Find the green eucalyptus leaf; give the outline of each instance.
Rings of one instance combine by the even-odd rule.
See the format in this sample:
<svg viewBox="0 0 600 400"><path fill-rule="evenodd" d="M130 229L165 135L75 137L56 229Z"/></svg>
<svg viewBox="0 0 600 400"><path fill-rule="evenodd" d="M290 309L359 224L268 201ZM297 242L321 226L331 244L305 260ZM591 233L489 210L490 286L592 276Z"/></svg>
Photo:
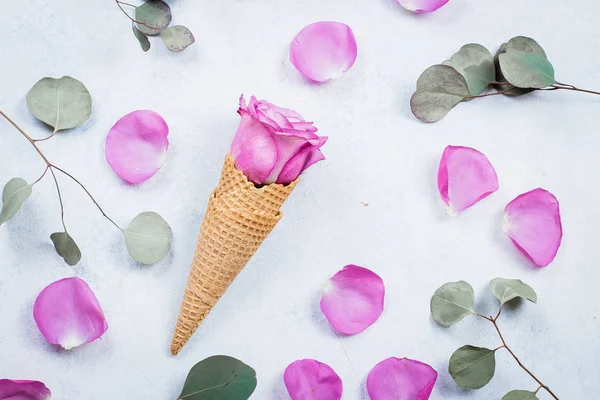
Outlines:
<svg viewBox="0 0 600 400"><path fill-rule="evenodd" d="M526 299L534 303L537 301L537 295L531 287L520 280L512 279L494 278L490 283L490 288L494 296L499 300L502 305L518 297Z"/></svg>
<svg viewBox="0 0 600 400"><path fill-rule="evenodd" d="M82 82L69 76L65 76L57 79L47 77L42 79L35 84L26 96L26 102L29 109L36 118L58 130L75 128L88 120L91 114L92 100L89 92Z"/></svg>
<svg viewBox="0 0 600 400"><path fill-rule="evenodd" d="M172 19L172 16L170 8L168 4L161 0L148 0L142 5L136 8L135 14L135 18L138 22L137 27L144 35L155 36L160 34L161 30L166 29L169 25Z"/></svg>
<svg viewBox="0 0 600 400"><path fill-rule="evenodd" d="M520 50L508 49L506 52L499 55L500 68L507 81L513 85L520 88L533 88L541 89L556 83L554 76L554 69L552 65L545 56L536 53L526 52Z"/></svg>
<svg viewBox="0 0 600 400"><path fill-rule="evenodd" d="M471 43L464 46L448 60L442 64L451 66L465 78L469 91L472 96L476 96L484 92L495 79L495 73L494 58L487 48L479 44Z"/></svg>
<svg viewBox="0 0 600 400"><path fill-rule="evenodd" d="M450 359L449 366L449 372L456 383L461 387L465 389L479 389L488 384L493 377L495 372L495 351L485 348L481 348L467 345L460 348L453 353Z"/></svg>
<svg viewBox="0 0 600 400"><path fill-rule="evenodd" d="M532 38L522 36L518 36L509 40L508 42L501 45L494 58L494 62L496 70L496 81L503 83L494 85L498 91L504 91L509 90L503 94L509 96L518 96L532 92L535 89L517 88L506 81L501 69L499 61L499 55L504 53L509 49L517 50L539 54L546 57L546 54L542 47Z"/></svg>
<svg viewBox="0 0 600 400"><path fill-rule="evenodd" d="M51 239L54 245L55 249L59 256L61 256L68 265L73 266L79 262L81 258L81 252L77 245L71 236L66 232L59 232L51 234Z"/></svg>
<svg viewBox="0 0 600 400"><path fill-rule="evenodd" d="M123 231L125 238L127 248L133 259L143 264L150 265L154 264L162 259L169 253L171 245L171 228L163 218L158 214L154 212L144 212L135 217L127 229Z"/></svg>
<svg viewBox="0 0 600 400"><path fill-rule="evenodd" d="M501 398L503 399L501 400L538 400L538 397L537 397L535 392L528 391L522 390L514 390L509 392Z"/></svg>
<svg viewBox="0 0 600 400"><path fill-rule="evenodd" d="M208 358L196 364L190 371L178 400L215 400L219 399L236 400L247 400L253 393L257 385L256 373L254 369L240 361L232 357L219 355Z"/></svg>
<svg viewBox="0 0 600 400"><path fill-rule="evenodd" d="M139 43L141 47L144 52L147 52L150 48L151 47L150 42L147 36L139 30L136 26L132 26L133 30L133 32Z"/></svg>
<svg viewBox="0 0 600 400"><path fill-rule="evenodd" d="M196 41L191 31L187 28L181 25L177 25L161 31L160 35L163 42L167 49L173 52L178 52L182 51Z"/></svg>
<svg viewBox="0 0 600 400"><path fill-rule="evenodd" d="M470 95L466 80L460 73L450 66L444 65L436 65L429 68L422 73L417 82L417 91L412 95L410 103L412 112L418 119L424 122L436 122L440 120L454 107Z"/></svg>
<svg viewBox="0 0 600 400"><path fill-rule="evenodd" d="M473 307L474 303L474 291L470 284L464 281L446 283L436 290L430 301L430 308L432 317L437 324L443 327L448 327L463 319L466 316L474 313Z"/></svg>
<svg viewBox="0 0 600 400"><path fill-rule="evenodd" d="M25 201L32 193L32 186L27 183L23 178L13 178L4 187L2 195L2 208L0 212L0 225L1 225L13 217L17 212Z"/></svg>

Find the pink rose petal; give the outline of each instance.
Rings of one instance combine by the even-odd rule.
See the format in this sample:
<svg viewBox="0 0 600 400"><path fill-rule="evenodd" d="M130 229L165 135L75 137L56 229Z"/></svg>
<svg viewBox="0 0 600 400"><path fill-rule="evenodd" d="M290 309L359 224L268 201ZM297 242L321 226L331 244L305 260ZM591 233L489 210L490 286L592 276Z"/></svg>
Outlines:
<svg viewBox="0 0 600 400"><path fill-rule="evenodd" d="M284 373L284 383L292 400L337 400L341 399L343 389L341 379L330 366L313 359L296 360L288 366Z"/></svg>
<svg viewBox="0 0 600 400"><path fill-rule="evenodd" d="M539 188L518 196L506 206L504 216L504 230L518 249L539 267L545 267L554 259L560 246L563 234L558 200L553 194L543 189Z"/></svg>
<svg viewBox="0 0 600 400"><path fill-rule="evenodd" d="M337 77L350 69L353 65L357 57L357 44L353 32L348 25L337 22L318 22L307 26L301 30L292 42L290 48L290 60L302 75L311 80L318 82L324 82Z"/></svg>
<svg viewBox="0 0 600 400"><path fill-rule="evenodd" d="M405 358L397 358L391 357L377 364L370 372L367 378L367 390L371 400L428 400L436 381L438 374L432 367L422 362Z"/></svg>
<svg viewBox="0 0 600 400"><path fill-rule="evenodd" d="M330 279L323 293L320 303L321 310L335 331L344 334L350 335L362 332L378 320L383 311L385 290L383 281L377 274L365 268L354 265L347 265Z"/></svg>
<svg viewBox="0 0 600 400"><path fill-rule="evenodd" d="M59 345L67 350L95 340L102 336L106 331L108 327L101 308L94 294L87 283L77 277L61 279L49 285L40 293L35 302L33 312L35 321L42 334L48 342Z"/></svg>
<svg viewBox="0 0 600 400"><path fill-rule="evenodd" d="M448 214L457 215L474 204L498 190L498 179L495 170L485 155L472 148L460 146L447 146L443 152L438 171L438 189L443 200L448 207Z"/></svg>
<svg viewBox="0 0 600 400"><path fill-rule="evenodd" d="M413 12L418 13L424 13L431 12L435 11L445 5L450 0L395 0L400 4L406 9Z"/></svg>
<svg viewBox="0 0 600 400"><path fill-rule="evenodd" d="M51 397L51 392L42 382L29 380L16 380L0 379L0 400L49 400Z"/></svg>
<svg viewBox="0 0 600 400"><path fill-rule="evenodd" d="M169 130L167 124L161 116L153 111L143 110L138 110L124 116L111 128L107 136L105 152L107 162L118 175L127 182L134 183L142 182L153 176L161 167L169 145L168 136Z"/></svg>

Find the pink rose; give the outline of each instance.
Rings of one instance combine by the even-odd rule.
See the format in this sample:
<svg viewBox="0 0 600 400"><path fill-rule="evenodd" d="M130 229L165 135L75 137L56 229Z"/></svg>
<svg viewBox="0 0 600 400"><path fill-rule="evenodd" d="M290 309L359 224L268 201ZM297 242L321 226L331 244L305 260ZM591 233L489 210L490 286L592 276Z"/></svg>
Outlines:
<svg viewBox="0 0 600 400"><path fill-rule="evenodd" d="M319 149L327 141L328 137L320 137L316 135L317 129L312 122L305 121L303 117L295 111L279 107L264 100L258 100L252 95L248 106L242 94L240 98L240 107L238 111L241 117L241 122L232 143L230 152L235 161L236 168L241 171L253 182L258 185L276 183L287 184L293 181L305 170L312 165L325 158Z"/></svg>

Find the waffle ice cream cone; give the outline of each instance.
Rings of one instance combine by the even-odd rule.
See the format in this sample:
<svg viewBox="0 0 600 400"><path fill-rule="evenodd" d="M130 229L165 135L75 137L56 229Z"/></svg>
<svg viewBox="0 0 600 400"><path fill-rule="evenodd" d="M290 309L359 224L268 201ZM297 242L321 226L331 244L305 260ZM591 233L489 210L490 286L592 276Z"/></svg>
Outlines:
<svg viewBox="0 0 600 400"><path fill-rule="evenodd" d="M288 185L272 184L258 188L240 171L236 169L232 157L227 155L220 180L216 189L212 192L201 228L171 346L172 355L176 355L190 338L238 274L247 263L283 215L279 210L297 183L298 179Z"/></svg>

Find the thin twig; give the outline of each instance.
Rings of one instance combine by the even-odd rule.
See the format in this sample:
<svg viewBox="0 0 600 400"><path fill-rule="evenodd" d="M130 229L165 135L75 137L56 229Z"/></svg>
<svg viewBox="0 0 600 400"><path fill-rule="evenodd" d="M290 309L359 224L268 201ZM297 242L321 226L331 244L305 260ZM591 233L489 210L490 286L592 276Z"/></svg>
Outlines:
<svg viewBox="0 0 600 400"><path fill-rule="evenodd" d="M139 25L141 25L154 30L160 31L160 28L153 27L148 25L133 18L125 11L121 5L122 4L136 8L138 8L137 7L131 4L122 2L118 0L114 0L122 12L133 22Z"/></svg>
<svg viewBox="0 0 600 400"><path fill-rule="evenodd" d="M485 97L499 95L503 94L515 89L516 88L513 87L500 91L489 93L473 96L468 96L464 98L466 99L482 98Z"/></svg>
<svg viewBox="0 0 600 400"><path fill-rule="evenodd" d="M492 319L491 321L495 328L503 344L503 346L512 356L516 361L521 368L525 371L543 388L555 399L558 400L560 399L550 390L548 386L544 385L531 371L524 366L514 353L507 345L503 336L500 331L496 321Z"/></svg>
<svg viewBox="0 0 600 400"><path fill-rule="evenodd" d="M575 91L583 92L598 95L600 95L600 92L590 90L582 89L576 87L572 85L559 86L557 85L552 85L552 87L554 87L558 89L568 90Z"/></svg>
<svg viewBox="0 0 600 400"><path fill-rule="evenodd" d="M64 219L64 206L60 189L58 182L58 181L54 172L50 166L50 171L53 177L56 187L58 195L60 205L61 209L61 219L63 227L65 231L67 234L67 230Z"/></svg>
<svg viewBox="0 0 600 400"><path fill-rule="evenodd" d="M44 171L40 177L35 181L30 185L32 186L39 182L46 174L50 167L48 166L47 165Z"/></svg>
<svg viewBox="0 0 600 400"><path fill-rule="evenodd" d="M51 167L61 172L70 178L75 182L83 189L93 202L105 218L109 220L112 224L120 230L122 230L119 225L114 222L104 211L92 195L83 184L72 175L66 171L54 165Z"/></svg>

